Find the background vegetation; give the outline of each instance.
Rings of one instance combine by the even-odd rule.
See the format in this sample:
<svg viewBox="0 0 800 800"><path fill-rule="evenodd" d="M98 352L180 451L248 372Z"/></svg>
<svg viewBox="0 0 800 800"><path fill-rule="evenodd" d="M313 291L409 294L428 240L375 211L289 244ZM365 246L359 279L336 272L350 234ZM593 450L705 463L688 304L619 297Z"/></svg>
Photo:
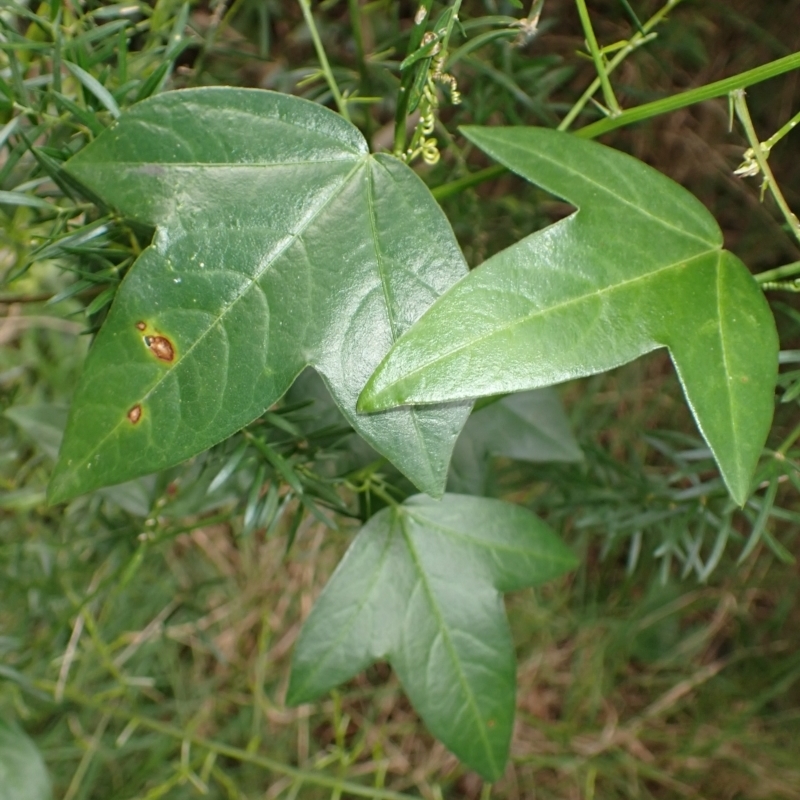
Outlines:
<svg viewBox="0 0 800 800"><path fill-rule="evenodd" d="M283 703L292 645L315 597L367 509L353 506L343 474L366 462L309 376L278 407L237 437L177 469L48 509L43 498L67 404L92 332L99 327L121 277L150 236L86 201L64 179L58 165L131 102L167 88L217 84L260 86L331 102L299 4L270 0L198 3L6 2L0 14L0 517L0 716L19 720L44 752L58 798L179 798L374 797L477 798L490 792L424 732L389 671L377 666L321 704L288 710ZM508 603L519 659L518 719L510 768L490 794L498 798L800 798L800 590L796 450L800 310L793 293L771 294L783 341L781 390L770 448L784 446L779 467L768 452L761 487L743 513L734 515L693 426L666 355L654 354L613 373L563 387L562 393L586 459L578 465L530 465L495 458L488 478L490 492L529 506L556 527L581 555L581 571L557 585L511 596ZM457 134L458 123L557 124L595 76L572 0L546 0L536 37L503 18L527 16L511 2L467 0L461 8L467 47L452 66L463 102L443 105L436 131L443 157L418 171L434 188L488 165ZM603 140L636 155L687 186L711 209L726 232L726 244L756 272L800 260L800 253L770 202L760 203L758 185L732 176L746 146L741 132L729 132L725 99L700 104L611 134ZM626 59L613 78L623 108L722 78L800 49L799 2L677 2L653 40ZM397 75L416 7L411 3L329 0L314 8L322 39L342 91L360 96L350 113L376 149L391 148ZM471 265L563 215L570 209L509 175L448 196L443 204ZM753 87L747 98L759 133L765 139L800 109L800 72ZM661 3L596 0L590 8L601 45L626 40ZM800 209L800 170L795 133L776 146L770 161L790 205ZM283 457L278 470L257 444L264 441ZM576 126L602 116L590 103ZM320 521L338 514L336 530ZM233 465L228 481L211 481Z"/></svg>

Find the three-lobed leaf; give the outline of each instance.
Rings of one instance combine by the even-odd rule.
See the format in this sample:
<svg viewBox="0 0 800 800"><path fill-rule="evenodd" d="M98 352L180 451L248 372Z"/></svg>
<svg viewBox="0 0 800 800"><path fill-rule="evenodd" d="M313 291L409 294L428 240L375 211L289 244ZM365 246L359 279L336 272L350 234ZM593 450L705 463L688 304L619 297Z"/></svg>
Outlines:
<svg viewBox="0 0 800 800"><path fill-rule="evenodd" d="M547 129L466 127L463 133L485 152L525 178L577 206L578 212L502 251L456 284L396 343L365 388L358 405L361 411L377 411L408 403L431 403L531 389L610 369L661 346L668 347L690 406L734 499L743 505L772 420L778 344L774 321L761 291L744 265L723 247L721 230L705 207L685 189L636 159L599 144Z"/></svg>
<svg viewBox="0 0 800 800"><path fill-rule="evenodd" d="M389 660L417 710L435 737L488 780L496 780L504 770L513 725L516 670L513 645L503 606L502 593L540 584L565 573L577 564L573 554L542 521L526 510L497 500L447 494L439 501L418 494L400 506L381 510L362 528L320 596L302 630L295 652L287 700L291 704L308 702L357 674L376 660Z"/></svg>
<svg viewBox="0 0 800 800"><path fill-rule="evenodd" d="M448 222L427 189L410 168L388 155L371 156L359 131L332 111L298 98L260 90L209 88L165 93L137 105L65 165L71 175L126 216L157 227L155 237L128 273L89 355L76 393L49 495L52 502L173 465L213 445L254 420L283 395L297 375L309 364L322 374L338 406L357 431L427 493L441 494L452 447L469 411L468 403L433 409L404 409L373 417L355 414L357 394L390 346L445 289L468 271Z"/></svg>

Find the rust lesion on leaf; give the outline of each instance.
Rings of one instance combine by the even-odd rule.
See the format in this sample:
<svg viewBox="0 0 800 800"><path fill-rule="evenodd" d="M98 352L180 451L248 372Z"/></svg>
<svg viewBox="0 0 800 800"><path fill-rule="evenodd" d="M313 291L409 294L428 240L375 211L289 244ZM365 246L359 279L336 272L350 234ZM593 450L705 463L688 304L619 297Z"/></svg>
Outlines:
<svg viewBox="0 0 800 800"><path fill-rule="evenodd" d="M142 415L142 408L140 404L136 404L128 411L127 416L128 420L133 424L137 424L140 420Z"/></svg>
<svg viewBox="0 0 800 800"><path fill-rule="evenodd" d="M142 340L146 348L158 359L165 362L170 363L175 360L175 348L171 340L166 336L154 329L146 320L141 320L135 323L135 327L139 332L143 333Z"/></svg>
<svg viewBox="0 0 800 800"><path fill-rule="evenodd" d="M172 362L175 357L175 350L170 340L164 336L156 335L144 336L144 343L158 359L167 362Z"/></svg>

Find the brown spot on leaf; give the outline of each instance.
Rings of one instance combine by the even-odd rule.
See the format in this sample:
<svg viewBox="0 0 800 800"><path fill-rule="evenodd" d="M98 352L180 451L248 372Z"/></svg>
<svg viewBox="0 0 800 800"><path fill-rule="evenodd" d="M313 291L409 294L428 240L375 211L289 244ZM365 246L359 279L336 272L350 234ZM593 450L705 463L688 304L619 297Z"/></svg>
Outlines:
<svg viewBox="0 0 800 800"><path fill-rule="evenodd" d="M138 423L141 417L142 413L142 409L140 404L137 404L131 408L128 413L127 416L130 422L134 424Z"/></svg>
<svg viewBox="0 0 800 800"><path fill-rule="evenodd" d="M173 346L168 338L161 336L145 336L144 341L146 345L157 358L166 362L173 362L175 354Z"/></svg>
<svg viewBox="0 0 800 800"><path fill-rule="evenodd" d="M140 321L136 323L136 328L141 331L144 331L147 327L145 322L144 321Z"/></svg>

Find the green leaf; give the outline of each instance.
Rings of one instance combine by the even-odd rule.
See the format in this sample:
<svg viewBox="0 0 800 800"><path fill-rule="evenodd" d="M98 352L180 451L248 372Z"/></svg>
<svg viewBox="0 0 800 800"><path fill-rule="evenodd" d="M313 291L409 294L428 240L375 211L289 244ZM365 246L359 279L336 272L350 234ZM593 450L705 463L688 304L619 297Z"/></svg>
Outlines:
<svg viewBox="0 0 800 800"><path fill-rule="evenodd" d="M576 205L580 211L502 251L447 292L395 346L367 384L358 410L375 411L406 403L431 403L531 389L610 369L661 346L668 347L697 424L711 448L733 498L743 504L772 420L778 344L774 321L761 291L742 262L722 248L722 232L704 206L686 190L638 160L593 142L547 129L466 127L463 133L485 152L530 181Z"/></svg>
<svg viewBox="0 0 800 800"><path fill-rule="evenodd" d="M507 396L473 412L459 437L453 452L447 490L467 494L486 495L489 472L489 462L492 457L501 457L530 462L573 462L582 460L582 453L572 434L569 423L557 392L552 389L541 389Z"/></svg>
<svg viewBox="0 0 800 800"><path fill-rule="evenodd" d="M322 374L339 408L360 434L426 492L442 494L451 449L468 413L468 406L394 411L376 418L355 415L357 394L394 340L467 268L446 218L414 171L388 155L370 155L359 131L333 112L305 100L266 91L210 88L166 93L134 106L111 128L67 163L66 171L130 218L158 227L154 239L126 276L90 353L74 400L62 448L48 494L51 502L173 465L211 446L256 419L283 394L307 364Z"/></svg>
<svg viewBox="0 0 800 800"><path fill-rule="evenodd" d="M292 705L310 701L355 675L377 660L390 661L411 700L433 734L466 763L491 781L502 775L511 736L515 704L515 657L501 593L541 584L567 572L577 564L572 553L545 524L525 509L495 500L447 494L440 502L418 494L399 507L382 509L361 530L319 598L301 632L295 652L287 700Z"/></svg>
<svg viewBox="0 0 800 800"><path fill-rule="evenodd" d="M16 725L7 723L0 719L0 800L49 800L52 796L50 781L46 767L40 753L30 738Z"/></svg>

